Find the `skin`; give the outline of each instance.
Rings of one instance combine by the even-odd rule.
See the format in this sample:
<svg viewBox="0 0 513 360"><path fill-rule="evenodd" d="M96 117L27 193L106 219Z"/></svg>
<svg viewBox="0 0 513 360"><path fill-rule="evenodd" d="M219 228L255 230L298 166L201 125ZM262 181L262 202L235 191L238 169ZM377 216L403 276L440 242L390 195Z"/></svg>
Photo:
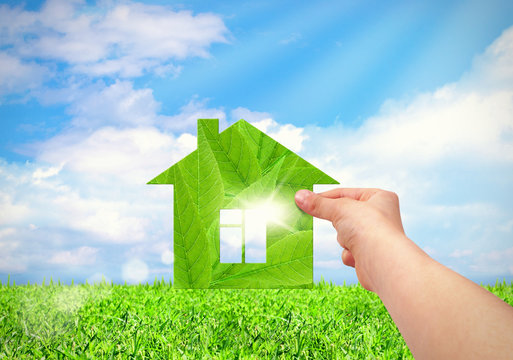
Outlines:
<svg viewBox="0 0 513 360"><path fill-rule="evenodd" d="M432 259L405 235L400 214L398 197L395 193L377 189L341 188L318 194L305 190L298 191L295 198L297 205L306 212L316 217L331 221L337 232L337 240L343 248L342 260L345 265L354 267L359 281L364 288L377 293L387 309L416 359L513 359L513 307L478 285Z"/></svg>

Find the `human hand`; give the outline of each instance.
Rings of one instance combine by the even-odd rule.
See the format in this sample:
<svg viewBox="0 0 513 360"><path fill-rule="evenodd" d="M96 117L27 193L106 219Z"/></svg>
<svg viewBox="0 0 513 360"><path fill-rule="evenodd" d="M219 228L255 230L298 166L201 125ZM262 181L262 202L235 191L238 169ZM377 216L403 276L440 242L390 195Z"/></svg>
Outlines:
<svg viewBox="0 0 513 360"><path fill-rule="evenodd" d="M380 255L380 251L387 251L391 242L395 242L399 240L409 240L405 236L400 215L398 197L395 193L378 189L339 188L318 194L305 190L301 190L296 193L295 199L298 206L310 215L331 221L337 232L337 240L344 249L342 256L343 264L355 267L356 273L362 286L368 290L375 291L375 286L371 266L376 257Z"/></svg>
<svg viewBox="0 0 513 360"><path fill-rule="evenodd" d="M354 266L361 285L368 290L376 292L389 312L415 358L430 359L511 359L513 339L513 308L497 297L478 285L432 259L404 234L400 214L398 197L394 193L377 189L355 189L341 188L318 194L305 190L298 191L295 198L298 206L311 215L331 221L337 232L337 240L344 249L342 256L344 264Z"/></svg>

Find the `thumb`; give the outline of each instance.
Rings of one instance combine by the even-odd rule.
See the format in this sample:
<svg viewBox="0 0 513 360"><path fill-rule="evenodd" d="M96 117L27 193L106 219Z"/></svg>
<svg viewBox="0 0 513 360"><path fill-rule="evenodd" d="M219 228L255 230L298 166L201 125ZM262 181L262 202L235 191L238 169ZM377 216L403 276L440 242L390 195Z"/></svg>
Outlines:
<svg viewBox="0 0 513 360"><path fill-rule="evenodd" d="M333 199L324 197L314 193L308 190L300 190L295 194L295 199L297 206L307 213L316 217L332 221L335 217L336 213L339 209L339 205L337 199Z"/></svg>

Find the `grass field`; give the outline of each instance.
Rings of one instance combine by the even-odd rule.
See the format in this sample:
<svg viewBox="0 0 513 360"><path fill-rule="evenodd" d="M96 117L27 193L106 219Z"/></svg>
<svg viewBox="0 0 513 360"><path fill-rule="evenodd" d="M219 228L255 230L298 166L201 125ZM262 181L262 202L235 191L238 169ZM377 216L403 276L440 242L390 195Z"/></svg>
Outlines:
<svg viewBox="0 0 513 360"><path fill-rule="evenodd" d="M379 358L392 359L411 358L410 352L378 297L358 286L337 286L320 282L311 290L178 290L163 281L150 285L128 286L110 284L65 286L56 284L16 286L0 285L0 358L138 358L323 358ZM509 303L513 305L513 284L499 283L487 288Z"/></svg>

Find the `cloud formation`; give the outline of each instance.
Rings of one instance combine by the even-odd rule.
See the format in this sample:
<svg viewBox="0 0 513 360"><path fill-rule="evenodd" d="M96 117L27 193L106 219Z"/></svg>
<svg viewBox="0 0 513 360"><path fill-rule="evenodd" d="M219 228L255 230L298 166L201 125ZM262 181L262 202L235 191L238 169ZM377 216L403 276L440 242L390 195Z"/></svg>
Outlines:
<svg viewBox="0 0 513 360"><path fill-rule="evenodd" d="M207 99L199 100L196 96L188 102L188 103L181 107L179 113L171 116L162 117L159 122L159 127L176 132L190 132L194 133L196 131L197 121L200 118L214 118L219 119L219 126L221 130L227 126L226 115L222 108L208 108L207 103L208 103Z"/></svg>
<svg viewBox="0 0 513 360"><path fill-rule="evenodd" d="M170 273L173 261L171 247L172 192L169 186L145 186L147 181L196 148L196 119L219 117L222 129L240 118L247 120L340 181L343 186L369 186L393 189L400 194L407 233L433 256L465 273L501 275L511 273L512 199L507 190L513 181L513 29L508 29L475 60L472 68L458 81L432 91L385 103L377 115L365 120L357 129L336 125L325 127L307 126L303 128L281 122L269 113L242 108L209 107L207 99L193 97L175 114L165 114L148 85L136 86L133 78L149 72L158 75L180 72L179 61L189 57L208 57L211 44L227 42L228 31L219 17L130 2L116 3L105 2L93 11L83 2L47 1L40 11L27 11L20 7L0 6L0 95L34 90L41 102L64 103L70 121L60 133L44 141L30 145L33 161L23 164L0 161L0 271L22 273L43 267L60 270L95 264L95 272L80 274L84 278L97 279L101 273L115 280L144 281L151 274ZM315 247L316 270L336 270L335 279L341 279L340 250L330 223L316 222ZM62 89L37 91L56 67L64 67L66 80L56 79ZM88 81L76 80L75 75L90 77ZM105 75L113 79L91 80ZM487 251L489 245L498 250Z"/></svg>
<svg viewBox="0 0 513 360"><path fill-rule="evenodd" d="M86 246L83 246L78 248L70 250L56 252L49 260L50 263L64 265L72 266L93 265L96 260L96 255L99 249Z"/></svg>
<svg viewBox="0 0 513 360"><path fill-rule="evenodd" d="M23 61L16 57L0 51L0 97L12 93L19 93L39 87L49 74L48 69L36 63L32 62Z"/></svg>
<svg viewBox="0 0 513 360"><path fill-rule="evenodd" d="M476 58L472 68L456 82L442 86L434 91L415 95L404 99L386 101L377 115L365 120L357 129L336 125L327 128L308 127L304 130L310 136L305 142L305 155L310 155L316 165L334 175L345 186L387 188L399 192L407 233L422 246L430 250L434 257L468 275L485 274L512 275L507 264L508 256L489 255L495 259L495 264L487 264L478 254L485 252L488 246L507 250L513 234L510 224L512 210L509 186L513 179L513 81L513 28L509 28L482 53ZM497 272L486 270L487 266Z"/></svg>
<svg viewBox="0 0 513 360"><path fill-rule="evenodd" d="M275 121L269 113L264 112L252 111L245 108L239 107L231 111L231 116L233 121L238 121L239 119L243 119L249 122L254 126L294 152L298 152L302 150L303 142L309 137L304 133L304 129L295 126L291 124L280 124Z"/></svg>
<svg viewBox="0 0 513 360"><path fill-rule="evenodd" d="M26 74L39 75L31 78L36 80L45 70L42 66L29 63L34 59L42 60L48 65L47 70L64 65L73 73L85 74L93 77L116 76L124 78L142 76L146 71L159 75L179 73L181 67L174 62L190 57L209 57L209 46L215 43L227 43L228 30L219 16L209 13L194 14L189 11L174 11L171 7L130 2L99 2L93 7L81 1L47 0L39 11L28 11L19 6L0 5L0 46L4 49L0 54L0 65L9 62L9 68L17 71L9 76L0 73L1 88L8 86L13 91L31 85Z"/></svg>

